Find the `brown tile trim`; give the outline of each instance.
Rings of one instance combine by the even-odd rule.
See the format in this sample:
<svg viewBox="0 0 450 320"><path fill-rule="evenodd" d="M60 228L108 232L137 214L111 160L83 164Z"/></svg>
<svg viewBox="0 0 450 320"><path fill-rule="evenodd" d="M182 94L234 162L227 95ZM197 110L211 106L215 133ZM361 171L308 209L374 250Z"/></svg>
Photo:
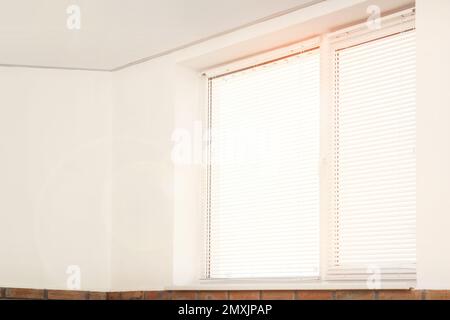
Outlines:
<svg viewBox="0 0 450 320"><path fill-rule="evenodd" d="M72 300L198 300L277 300L290 300L294 299L301 300L426 300L450 300L450 290L295 290L235 290L229 291L225 290L213 291L138 291L112 292L77 291L65 290L53 290L18 288L0 288L0 299L26 299L47 300L45 299Z"/></svg>
<svg viewBox="0 0 450 320"><path fill-rule="evenodd" d="M108 292L107 295L107 300L121 300L121 293L119 292Z"/></svg>
<svg viewBox="0 0 450 320"><path fill-rule="evenodd" d="M229 300L260 300L261 296L261 291L243 290L239 290L241 291L229 291Z"/></svg>
<svg viewBox="0 0 450 320"><path fill-rule="evenodd" d="M170 300L197 300L198 298L198 292L196 291L172 291L172 299Z"/></svg>
<svg viewBox="0 0 450 320"><path fill-rule="evenodd" d="M228 291L199 291L198 294L198 300L228 300L229 296L228 295Z"/></svg>
<svg viewBox="0 0 450 320"><path fill-rule="evenodd" d="M144 294L144 300L171 300L172 296L170 291L145 291Z"/></svg>
<svg viewBox="0 0 450 320"><path fill-rule="evenodd" d="M120 292L121 301L122 300L143 300L144 298L144 291L127 291L125 292Z"/></svg>
<svg viewBox="0 0 450 320"><path fill-rule="evenodd" d="M295 291L291 290L265 290L261 291L260 296L261 300L294 300L295 298Z"/></svg>
<svg viewBox="0 0 450 320"><path fill-rule="evenodd" d="M374 300L376 299L376 295L374 290L337 290L335 294L335 299L338 300Z"/></svg>
<svg viewBox="0 0 450 320"><path fill-rule="evenodd" d="M377 298L379 300L422 300L423 298L423 291L411 290L380 290L376 292Z"/></svg>
<svg viewBox="0 0 450 320"><path fill-rule="evenodd" d="M12 288L5 288L4 291L4 297L10 299L28 299L41 300L45 298L45 295L44 290L34 289Z"/></svg>
<svg viewBox="0 0 450 320"><path fill-rule="evenodd" d="M88 300L107 300L107 293L105 292L88 292Z"/></svg>
<svg viewBox="0 0 450 320"><path fill-rule="evenodd" d="M52 300L87 300L88 298L88 291L81 291L61 290L47 290L47 295L48 293L47 299Z"/></svg>
<svg viewBox="0 0 450 320"><path fill-rule="evenodd" d="M334 291L326 290L300 290L295 292L295 299L298 300L334 300L335 298L335 293Z"/></svg>
<svg viewBox="0 0 450 320"><path fill-rule="evenodd" d="M450 290L424 290L423 293L423 299L428 300L450 300Z"/></svg>

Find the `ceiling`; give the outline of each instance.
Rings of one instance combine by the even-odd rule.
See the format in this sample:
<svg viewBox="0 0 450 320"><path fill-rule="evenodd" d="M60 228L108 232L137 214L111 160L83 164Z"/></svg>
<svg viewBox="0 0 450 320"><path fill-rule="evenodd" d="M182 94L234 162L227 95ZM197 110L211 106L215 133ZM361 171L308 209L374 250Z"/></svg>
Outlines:
<svg viewBox="0 0 450 320"><path fill-rule="evenodd" d="M125 0L0 0L0 65L12 65L86 69L112 70L134 61L164 53L258 21L276 15L317 2L312 0ZM81 13L81 25L79 30L69 30L66 25L69 15L66 11L69 5L78 5Z"/></svg>

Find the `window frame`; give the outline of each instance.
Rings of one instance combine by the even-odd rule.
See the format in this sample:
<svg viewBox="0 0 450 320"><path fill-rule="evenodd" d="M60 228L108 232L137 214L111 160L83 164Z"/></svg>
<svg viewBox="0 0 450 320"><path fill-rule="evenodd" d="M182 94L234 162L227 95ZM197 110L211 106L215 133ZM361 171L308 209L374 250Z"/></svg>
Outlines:
<svg viewBox="0 0 450 320"><path fill-rule="evenodd" d="M341 30L326 36L329 43L328 58L330 86L321 89L334 93L336 89L334 80L335 76L335 62L334 55L336 51L384 38L408 31L415 30L415 9L410 9L393 14L388 16L382 20L383 26L380 30L370 30L362 24ZM370 270L359 268L347 268L333 267L331 262L334 257L333 246L333 220L335 213L331 204L326 213L328 222L328 229L326 232L329 237L327 244L327 248L326 269L323 275L325 280L331 281L336 280L367 280L368 276L372 274ZM333 94L331 94L327 102L330 105L328 109L330 122L326 128L332 131L328 133L329 145L327 163L330 164L328 169L331 179L327 181L328 185L328 193L327 198L330 204L334 202L334 156L335 152L334 147L334 119L336 115L336 106L334 100ZM382 280L416 280L416 269L395 267L393 268L383 268L380 276Z"/></svg>
<svg viewBox="0 0 450 320"><path fill-rule="evenodd" d="M411 29L415 29L415 7L380 18L383 26L380 30L368 30L366 22L358 24L284 47L209 69L202 72L202 98L201 119L203 132L209 132L209 78L262 64L305 50L311 49L315 46L319 47L320 61L320 136L319 177L319 208L320 261L318 277L298 278L263 278L241 279L220 279L208 278L207 271L208 250L207 245L208 217L206 191L207 193L208 160L202 162L201 175L200 203L202 221L200 221L203 231L201 237L203 246L201 254L201 266L198 278L201 283L246 284L263 283L284 285L293 283L322 286L320 284L346 282L359 283L366 282L371 273L361 269L347 270L332 268L330 262L333 256L332 243L333 194L334 156L333 144L334 138L334 122L335 108L333 95L334 89L334 51L340 49L381 38ZM396 282L407 283L406 287L413 287L416 282L416 272L409 269L394 268L383 270L380 281L385 282ZM203 148L203 159L207 159L207 155L209 151L209 139Z"/></svg>
<svg viewBox="0 0 450 320"><path fill-rule="evenodd" d="M205 102L203 103L202 116L203 132L206 132L208 136L207 142L203 151L203 159L206 159L203 166L201 175L202 183L201 189L202 213L203 220L202 223L203 232L202 236L204 247L202 253L201 270L200 281L210 281L217 282L224 281L227 283L239 282L237 283L247 282L252 283L264 281L269 283L286 282L311 282L320 281L322 273L322 256L319 251L319 276L291 277L282 277L270 278L266 277L244 278L209 278L208 269L208 264L209 254L207 242L208 242L208 228L209 220L207 195L208 189L208 170L209 164L210 135L211 129L209 120L210 100L210 94L209 85L210 79L219 76L225 75L255 67L277 61L295 55L317 50L320 58L321 54L321 37L314 37L307 40L296 43L292 45L273 50L245 59L204 71L202 74L203 80L202 84ZM321 216L319 207L319 225L321 222ZM322 239L320 238L320 246L322 246ZM322 88L321 78L320 80L320 88ZM319 236L322 233L319 227Z"/></svg>

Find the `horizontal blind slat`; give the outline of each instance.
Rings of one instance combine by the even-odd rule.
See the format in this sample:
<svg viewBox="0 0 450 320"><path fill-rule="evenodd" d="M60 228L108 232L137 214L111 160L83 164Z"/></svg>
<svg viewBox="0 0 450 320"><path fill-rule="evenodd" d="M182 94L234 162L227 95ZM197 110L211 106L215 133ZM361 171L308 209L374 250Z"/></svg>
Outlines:
<svg viewBox="0 0 450 320"><path fill-rule="evenodd" d="M209 278L307 277L319 275L319 179L318 172L319 150L320 66L319 52L315 51L295 56L285 60L210 80L210 119L211 135L209 181L209 237L208 241L209 253Z"/></svg>
<svg viewBox="0 0 450 320"><path fill-rule="evenodd" d="M415 211L416 180L415 169L415 98L416 94L415 79L415 31L410 31L335 51L335 128L334 193L332 225L333 230L330 266L333 274L346 274L357 268L388 265L398 268L415 262L415 226L416 222Z"/></svg>

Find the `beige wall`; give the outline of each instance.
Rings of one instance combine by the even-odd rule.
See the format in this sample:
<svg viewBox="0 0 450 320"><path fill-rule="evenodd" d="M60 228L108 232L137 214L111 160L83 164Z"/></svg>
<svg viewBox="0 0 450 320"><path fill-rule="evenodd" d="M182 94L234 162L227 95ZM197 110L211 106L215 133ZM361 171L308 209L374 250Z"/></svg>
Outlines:
<svg viewBox="0 0 450 320"><path fill-rule="evenodd" d="M110 249L109 232L110 207L111 133L110 75L106 73L18 68L0 68L0 286L66 289L66 270L69 265L78 265L81 269L81 289L101 290L109 288L109 253Z"/></svg>
<svg viewBox="0 0 450 320"><path fill-rule="evenodd" d="M173 189L173 168L170 159L171 142L170 137L173 125L172 89L171 84L173 80L172 71L163 58L114 73L113 143L113 173L112 242L111 281L113 290L148 289L160 289L171 282Z"/></svg>
<svg viewBox="0 0 450 320"><path fill-rule="evenodd" d="M417 64L418 91L417 120L417 238L418 284L420 288L450 289L450 283L450 38L449 34L450 26L450 0L417 0Z"/></svg>

